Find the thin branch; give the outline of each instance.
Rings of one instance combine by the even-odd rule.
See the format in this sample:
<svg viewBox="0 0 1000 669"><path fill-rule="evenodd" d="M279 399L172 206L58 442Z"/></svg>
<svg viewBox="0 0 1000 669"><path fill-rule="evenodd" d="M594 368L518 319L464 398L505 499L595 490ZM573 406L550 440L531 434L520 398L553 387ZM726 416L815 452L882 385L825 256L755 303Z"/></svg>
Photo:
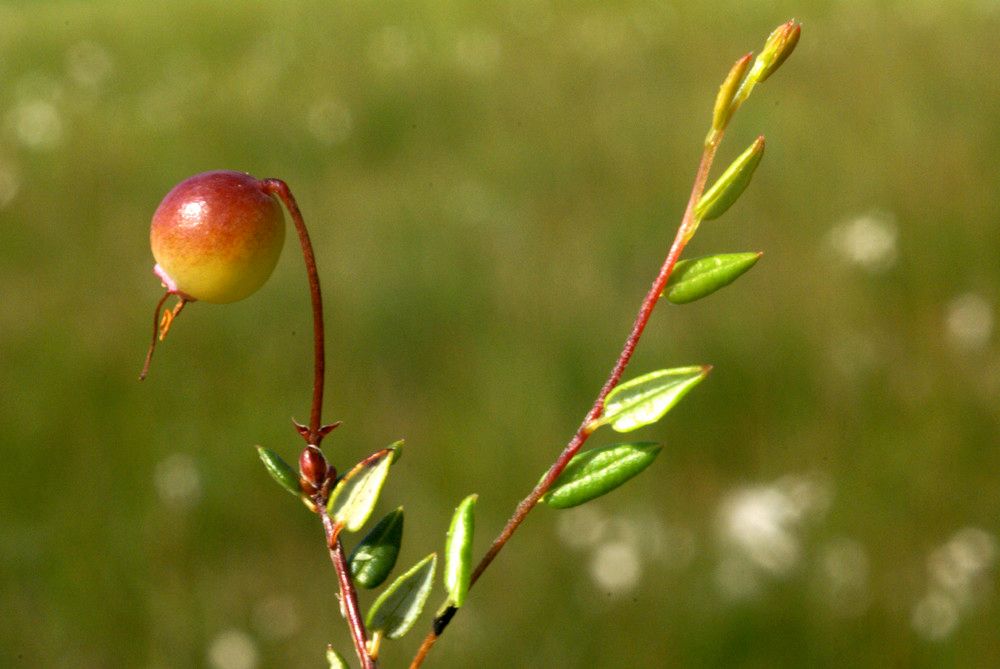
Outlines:
<svg viewBox="0 0 1000 669"><path fill-rule="evenodd" d="M721 132L712 135L705 145L685 212L667 256L645 297L636 316L632 329L616 362L590 410L567 445L539 483L517 506L515 511L472 573L470 588L489 566L541 498L546 493L593 432L592 422L601 416L606 396L618 385L657 303L683 250L697 226L695 208L705 189L709 172L722 136ZM458 610L449 606L435 621L432 631L426 636L410 665L410 669L416 669L421 666L426 656Z"/></svg>

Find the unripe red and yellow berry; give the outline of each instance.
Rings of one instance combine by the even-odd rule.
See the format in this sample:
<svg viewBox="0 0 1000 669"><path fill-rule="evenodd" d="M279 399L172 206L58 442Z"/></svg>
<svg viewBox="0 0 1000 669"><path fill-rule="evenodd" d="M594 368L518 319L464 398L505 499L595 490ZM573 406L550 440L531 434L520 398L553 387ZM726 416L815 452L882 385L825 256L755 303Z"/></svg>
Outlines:
<svg viewBox="0 0 1000 669"><path fill-rule="evenodd" d="M227 303L243 299L258 290L270 276L280 255L284 240L284 220L280 203L262 188L261 181L245 173L221 170L201 173L182 181L169 192L154 213L149 240L156 263L154 270L170 291L188 300L199 300L212 303Z"/></svg>

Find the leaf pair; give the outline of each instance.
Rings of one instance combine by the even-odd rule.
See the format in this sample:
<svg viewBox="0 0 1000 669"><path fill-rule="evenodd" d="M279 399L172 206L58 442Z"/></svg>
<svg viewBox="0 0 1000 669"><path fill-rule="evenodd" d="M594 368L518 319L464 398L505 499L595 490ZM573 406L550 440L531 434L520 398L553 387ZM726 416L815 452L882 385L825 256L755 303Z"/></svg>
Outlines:
<svg viewBox="0 0 1000 669"><path fill-rule="evenodd" d="M652 463L662 448L658 444L645 442L615 444L586 451L576 454L540 501L554 508L567 508L579 505L608 493L637 475ZM707 375L711 366L692 366L652 372L622 384L609 393L605 400L603 416L589 425L590 431L608 423L617 432L628 432L658 421Z"/></svg>

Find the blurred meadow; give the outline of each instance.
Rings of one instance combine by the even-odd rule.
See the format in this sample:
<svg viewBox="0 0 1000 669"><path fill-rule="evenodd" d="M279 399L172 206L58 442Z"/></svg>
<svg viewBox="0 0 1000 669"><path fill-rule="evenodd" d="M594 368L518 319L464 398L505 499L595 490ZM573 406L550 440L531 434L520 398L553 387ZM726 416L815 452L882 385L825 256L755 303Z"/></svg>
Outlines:
<svg viewBox="0 0 1000 669"><path fill-rule="evenodd" d="M148 247L149 216L174 183L203 170L225 168L286 179L297 196L316 246L328 317L328 419L345 421L323 444L338 469L401 437L408 442L380 506L407 508L402 567L441 547L451 510L464 495L478 491L477 557L572 434L608 372L683 211L717 88L732 62L791 16L804 23L798 51L738 113L718 158L720 168L762 133L768 150L749 191L723 219L704 224L687 255L762 249L763 261L736 285L690 306L660 305L628 373L709 362L715 370L666 420L636 435L666 445L655 465L624 489L573 511L536 510L484 577L428 660L428 667L652 667L999 666L1000 348L996 327L1000 280L1000 77L996 76L1000 7L996 0L681 2L677 0L569 1L114 2L99 0L0 4L0 529L0 667L321 667L326 642L350 654L319 523L267 477L252 446L262 443L293 459L301 445L289 419L307 419L311 369L308 294L293 233L271 282L243 303L189 306L157 353L149 380L137 382L159 288ZM384 667L405 666L430 623L427 615L409 636L383 649ZM616 440L600 431L592 446Z"/></svg>

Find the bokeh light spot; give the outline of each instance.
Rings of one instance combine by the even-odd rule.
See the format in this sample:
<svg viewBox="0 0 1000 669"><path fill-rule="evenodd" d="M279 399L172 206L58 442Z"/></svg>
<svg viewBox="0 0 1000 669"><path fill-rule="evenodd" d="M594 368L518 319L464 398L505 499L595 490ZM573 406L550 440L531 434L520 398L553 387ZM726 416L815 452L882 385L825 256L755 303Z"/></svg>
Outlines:
<svg viewBox="0 0 1000 669"><path fill-rule="evenodd" d="M595 550L590 560L590 573L597 586L613 594L621 594L634 588L640 578L642 569L639 553L636 547L624 541L619 541L602 545Z"/></svg>
<svg viewBox="0 0 1000 669"><path fill-rule="evenodd" d="M274 594L258 602L252 612L252 624L259 633L268 638L276 640L286 639L295 635L301 628L301 616L296 602L290 595Z"/></svg>
<svg viewBox="0 0 1000 669"><path fill-rule="evenodd" d="M946 332L951 343L956 349L968 351L981 350L988 344L993 334L995 318L993 306L982 296L972 293L965 293L953 299L948 306L946 317Z"/></svg>
<svg viewBox="0 0 1000 669"><path fill-rule="evenodd" d="M846 538L837 538L829 542L820 549L819 564L821 596L835 614L845 617L853 617L863 614L868 607L870 600L869 584L870 572L870 562L867 551L861 543L855 540Z"/></svg>
<svg viewBox="0 0 1000 669"><path fill-rule="evenodd" d="M16 197L20 189L20 178L12 165L4 161L0 160L0 209L7 207Z"/></svg>
<svg viewBox="0 0 1000 669"><path fill-rule="evenodd" d="M201 478L196 465L192 457L184 453L175 453L168 456L157 464L154 471L154 484L158 494L162 501L170 506L181 509L191 507L201 498Z"/></svg>
<svg viewBox="0 0 1000 669"><path fill-rule="evenodd" d="M564 511L557 518L557 532L560 539L568 546L575 549L583 549L590 548L598 544L605 537L608 527L608 520L605 514L596 507L588 506L582 506Z"/></svg>
<svg viewBox="0 0 1000 669"><path fill-rule="evenodd" d="M386 26L373 36L369 44L368 53L371 62L377 67L387 70L403 70L411 64L414 56L414 50L412 42L406 31L397 26Z"/></svg>
<svg viewBox="0 0 1000 669"><path fill-rule="evenodd" d="M251 637L245 633L238 630L227 630L218 635L211 643L208 650L209 665L215 669L254 669L259 664L259 654L256 645Z"/></svg>
<svg viewBox="0 0 1000 669"><path fill-rule="evenodd" d="M889 269L896 263L898 255L898 231L894 216L884 212L870 212L836 226L828 235L827 240L829 247L845 261L873 274L881 273Z"/></svg>
<svg viewBox="0 0 1000 669"><path fill-rule="evenodd" d="M912 625L917 632L929 640L942 640L951 634L957 626L959 621L959 614L958 607L952 599L940 593L929 593L914 607L912 618Z"/></svg>
<svg viewBox="0 0 1000 669"><path fill-rule="evenodd" d="M16 105L8 112L7 123L17 139L24 146L34 149L51 149L59 144L63 135L63 123L61 115L53 103L42 99L32 99L23 101Z"/></svg>
<svg viewBox="0 0 1000 669"><path fill-rule="evenodd" d="M68 77L75 83L86 88L97 88L107 80L113 69L113 61L108 51L101 45L91 41L82 41L72 45L67 51L66 58Z"/></svg>
<svg viewBox="0 0 1000 669"><path fill-rule="evenodd" d="M974 608L989 592L989 583L997 552L997 538L980 528L970 527L959 530L945 543L931 552L927 558L927 568L929 579L927 592L914 606L911 618L912 628L929 640L942 640L953 633L961 621L962 615Z"/></svg>
<svg viewBox="0 0 1000 669"><path fill-rule="evenodd" d="M491 33L474 31L464 33L458 36L455 47L456 62L464 69L472 74L484 74L496 68L500 58L502 50L499 38Z"/></svg>
<svg viewBox="0 0 1000 669"><path fill-rule="evenodd" d="M763 576L784 577L798 567L802 560L803 549L800 535L803 523L808 519L814 519L825 513L831 503L832 492L829 486L812 477L800 476L785 476L770 485L759 485L738 488L727 495L720 504L717 516L717 537L723 556L716 574L716 582L725 597L732 599L740 599L756 593Z"/></svg>
<svg viewBox="0 0 1000 669"><path fill-rule="evenodd" d="M307 126L310 133L320 142L327 145L334 145L344 142L350 135L353 128L353 117L349 108L336 99L328 98L313 103L308 110L307 119Z"/></svg>

